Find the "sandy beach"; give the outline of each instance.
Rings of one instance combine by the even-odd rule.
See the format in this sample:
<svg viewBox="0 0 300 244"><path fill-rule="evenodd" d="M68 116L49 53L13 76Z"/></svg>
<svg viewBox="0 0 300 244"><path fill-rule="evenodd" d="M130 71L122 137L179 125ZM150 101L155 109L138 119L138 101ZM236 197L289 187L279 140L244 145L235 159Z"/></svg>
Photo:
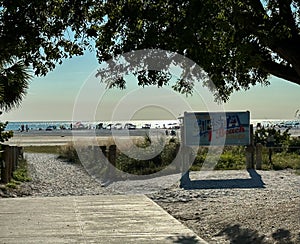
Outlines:
<svg viewBox="0 0 300 244"><path fill-rule="evenodd" d="M114 136L125 139L131 138L131 139L144 137L145 135L149 135L157 137L165 136L165 130L161 129L153 129L149 130L145 129L138 129L136 130L79 130L60 130L48 131L42 130L40 131L36 130L32 130L25 132L15 131L13 137L8 140L5 144L20 146L43 145L64 145L71 142L75 140L86 141L91 142L91 139L96 139L99 143L112 140ZM179 134L177 130L177 137Z"/></svg>
<svg viewBox="0 0 300 244"><path fill-rule="evenodd" d="M146 136L144 135L150 135L156 137L165 137L165 129L144 129L128 130L124 129L120 130L107 130L103 129L99 130L54 130L50 131L42 130L29 130L28 132L14 131L14 136L5 144L21 146L40 145L63 145L71 142L75 140L91 141L91 138L96 138L101 145L101 141L111 141L113 137L126 138L141 138ZM292 128L289 132L292 137L300 137L300 128ZM176 130L176 138L180 138L180 130Z"/></svg>

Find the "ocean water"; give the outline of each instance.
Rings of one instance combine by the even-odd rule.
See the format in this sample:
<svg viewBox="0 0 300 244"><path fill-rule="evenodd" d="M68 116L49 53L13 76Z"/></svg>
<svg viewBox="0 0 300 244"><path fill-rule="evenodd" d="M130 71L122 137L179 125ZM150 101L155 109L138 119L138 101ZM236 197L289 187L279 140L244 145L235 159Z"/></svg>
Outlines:
<svg viewBox="0 0 300 244"><path fill-rule="evenodd" d="M115 122L107 121L99 121L95 122L87 121L80 122L68 121L45 121L25 122L27 121L21 122L9 122L6 128L6 130L8 130L17 131L22 129L22 125L23 126L25 130L27 125L29 130L46 130L47 127L56 127L57 130L63 129L71 129L71 124L73 129L81 125L85 128L90 129L95 129L96 127L99 123L103 123L103 127L109 124L113 124L120 123L123 128L126 123L130 123L136 125L136 128L142 128L143 125L147 124L151 124L151 128L165 128L163 127L169 128L173 126L174 124L178 124L181 123L177 120L155 120L157 121L150 120L152 121L146 120L139 120L135 121L113 121Z"/></svg>
<svg viewBox="0 0 300 244"><path fill-rule="evenodd" d="M136 128L142 128L143 125L147 124L151 124L151 128L170 128L175 125L181 124L179 120L137 120L133 121L113 121L115 122L107 121L85 121L81 122L67 121L45 121L25 122L27 121L21 122L9 122L5 130L11 130L16 131L21 130L23 124L25 130L26 126L28 126L29 130L46 130L47 127L52 126L56 127L57 130L63 129L70 129L72 124L73 129L77 126L81 125L85 128L90 129L95 129L97 124L101 123L105 126L109 124L113 124L120 123L123 128L126 123L130 123L136 125ZM300 128L300 120L285 120L275 119L277 120L271 119L251 119L250 123L254 125L254 127L259 123L264 126L283 125L291 126L294 128Z"/></svg>

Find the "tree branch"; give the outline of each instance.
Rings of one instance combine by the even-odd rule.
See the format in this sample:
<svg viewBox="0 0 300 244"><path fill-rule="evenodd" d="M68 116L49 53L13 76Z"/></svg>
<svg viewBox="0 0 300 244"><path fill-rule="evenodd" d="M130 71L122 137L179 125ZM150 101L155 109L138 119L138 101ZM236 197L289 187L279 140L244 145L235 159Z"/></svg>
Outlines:
<svg viewBox="0 0 300 244"><path fill-rule="evenodd" d="M293 37L298 35L298 33L294 17L293 16L291 8L291 0L278 0L279 6L279 13L282 18L283 22L289 27L291 28Z"/></svg>
<svg viewBox="0 0 300 244"><path fill-rule="evenodd" d="M250 0L249 3L250 4L251 4L254 10L262 15L265 15L266 13L265 9L264 8L262 2L261 4L261 0Z"/></svg>
<svg viewBox="0 0 300 244"><path fill-rule="evenodd" d="M278 43L272 47L270 47L273 52L278 54L281 58L291 64L295 72L297 72L300 77L300 47L299 45L300 41L300 37L294 37L296 38L288 39L287 39Z"/></svg>
<svg viewBox="0 0 300 244"><path fill-rule="evenodd" d="M278 77L292 82L293 83L300 85L300 77L296 71L292 68L272 61L266 61L262 63L262 69L271 74Z"/></svg>

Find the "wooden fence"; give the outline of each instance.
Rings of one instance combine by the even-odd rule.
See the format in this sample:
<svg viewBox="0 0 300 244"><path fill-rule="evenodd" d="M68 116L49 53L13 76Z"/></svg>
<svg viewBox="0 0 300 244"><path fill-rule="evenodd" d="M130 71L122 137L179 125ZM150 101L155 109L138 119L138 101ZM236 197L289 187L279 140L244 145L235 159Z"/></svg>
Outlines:
<svg viewBox="0 0 300 244"><path fill-rule="evenodd" d="M1 168L1 183L5 184L11 181L11 180L13 176L13 172L17 169L18 165L18 163L22 158L23 160L23 148L21 147L15 146L1 145L2 148L0 160Z"/></svg>

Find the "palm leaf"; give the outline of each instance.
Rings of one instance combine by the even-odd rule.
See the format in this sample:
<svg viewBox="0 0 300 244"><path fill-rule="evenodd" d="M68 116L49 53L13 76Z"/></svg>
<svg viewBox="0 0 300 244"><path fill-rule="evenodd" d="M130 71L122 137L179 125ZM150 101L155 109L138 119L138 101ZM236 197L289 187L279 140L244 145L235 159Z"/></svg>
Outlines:
<svg viewBox="0 0 300 244"><path fill-rule="evenodd" d="M27 68L22 61L16 61L12 59L4 63L0 64L0 108L6 111L11 109L11 108L19 106L22 100L26 94L27 88L28 90L29 83L32 77L29 72Z"/></svg>

